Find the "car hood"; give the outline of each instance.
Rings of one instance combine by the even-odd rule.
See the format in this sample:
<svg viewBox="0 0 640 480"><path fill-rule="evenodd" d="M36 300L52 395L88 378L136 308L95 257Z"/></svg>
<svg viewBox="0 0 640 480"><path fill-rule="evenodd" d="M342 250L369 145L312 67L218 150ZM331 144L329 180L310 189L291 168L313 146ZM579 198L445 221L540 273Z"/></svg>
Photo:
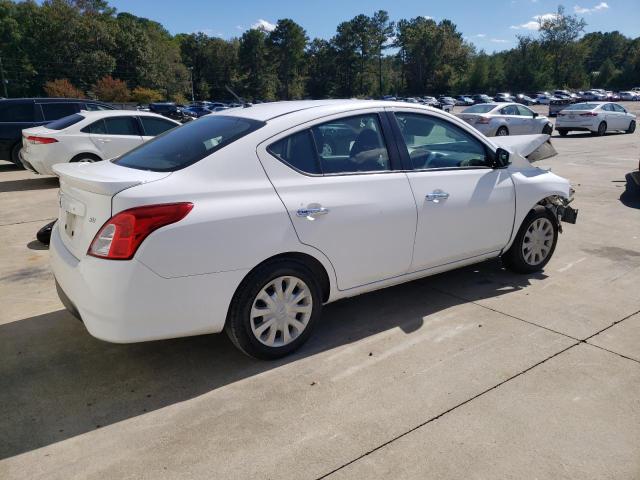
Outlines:
<svg viewBox="0 0 640 480"><path fill-rule="evenodd" d="M495 145L508 151L512 154L510 158L514 166L524 168L529 167L531 163L555 156L557 152L551 143L549 135L540 134L528 135L508 136L494 137L491 140Z"/></svg>

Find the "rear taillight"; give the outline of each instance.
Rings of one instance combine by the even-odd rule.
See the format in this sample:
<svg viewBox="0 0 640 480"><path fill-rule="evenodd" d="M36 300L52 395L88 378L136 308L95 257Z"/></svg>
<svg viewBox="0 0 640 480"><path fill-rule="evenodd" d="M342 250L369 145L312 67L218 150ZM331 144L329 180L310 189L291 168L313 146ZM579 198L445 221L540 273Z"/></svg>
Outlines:
<svg viewBox="0 0 640 480"><path fill-rule="evenodd" d="M589 112L585 113L581 113L580 116L587 117L594 117L598 116L598 114L594 112Z"/></svg>
<svg viewBox="0 0 640 480"><path fill-rule="evenodd" d="M29 136L25 137L28 143L35 144L46 144L57 143L58 141L57 139L48 137L34 136Z"/></svg>
<svg viewBox="0 0 640 480"><path fill-rule="evenodd" d="M478 124L489 124L490 122L490 118L481 116L481 117L478 118L475 123Z"/></svg>
<svg viewBox="0 0 640 480"><path fill-rule="evenodd" d="M149 234L162 227L182 220L193 209L193 204L188 202L180 203L154 205L138 207L120 212L107 221L95 236L87 252L91 256L108 259L127 260L132 258L140 245Z"/></svg>

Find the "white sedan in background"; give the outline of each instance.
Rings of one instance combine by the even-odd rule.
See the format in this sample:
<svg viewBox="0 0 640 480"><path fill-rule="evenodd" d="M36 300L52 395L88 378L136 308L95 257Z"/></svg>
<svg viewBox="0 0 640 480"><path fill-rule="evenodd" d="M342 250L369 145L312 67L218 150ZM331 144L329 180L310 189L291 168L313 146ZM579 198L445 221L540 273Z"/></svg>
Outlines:
<svg viewBox="0 0 640 480"><path fill-rule="evenodd" d="M571 131L587 131L594 135L601 136L610 131L624 131L627 133L634 133L636 126L636 116L630 113L623 107L615 103L603 102L584 102L571 105L559 112L556 121L556 129L561 136L565 136Z"/></svg>
<svg viewBox="0 0 640 480"><path fill-rule="evenodd" d="M23 130L23 147L20 154L20 159L25 167L36 173L46 175L56 175L52 168L54 164L73 162L93 162L116 157L138 146L157 135L182 124L157 114L139 111L106 110L104 111L84 111L61 118L46 125Z"/></svg>
<svg viewBox="0 0 640 480"><path fill-rule="evenodd" d="M516 103L486 103L471 106L456 115L471 125L487 136L527 135L532 134L544 134L551 135L553 131L553 125L547 117L542 116L523 105Z"/></svg>
<svg viewBox="0 0 640 480"><path fill-rule="evenodd" d="M208 115L162 135L112 161L55 165L54 169L60 177L59 219L51 234L50 256L62 304L81 318L91 334L106 341L125 343L226 331L235 345L247 354L261 358L278 358L300 347L319 321L323 304L499 256L511 270L530 273L542 269L554 253L561 220L574 224L577 212L569 206L573 193L568 181L529 162L555 153L546 135L497 138L492 141L456 117L436 109L403 102L348 100L274 102Z"/></svg>

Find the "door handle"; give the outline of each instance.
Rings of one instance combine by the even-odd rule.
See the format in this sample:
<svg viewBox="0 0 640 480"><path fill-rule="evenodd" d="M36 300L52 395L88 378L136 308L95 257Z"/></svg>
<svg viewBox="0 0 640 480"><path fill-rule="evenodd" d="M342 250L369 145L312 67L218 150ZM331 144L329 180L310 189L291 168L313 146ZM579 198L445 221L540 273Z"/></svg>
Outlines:
<svg viewBox="0 0 640 480"><path fill-rule="evenodd" d="M297 217L305 217L310 220L315 220L315 217L321 215L325 215L329 213L329 209L324 207L315 207L309 208L298 209L296 213Z"/></svg>
<svg viewBox="0 0 640 480"><path fill-rule="evenodd" d="M105 139L101 138L97 140L102 143L107 143L111 142L111 139Z"/></svg>
<svg viewBox="0 0 640 480"><path fill-rule="evenodd" d="M435 191L427 194L426 196L426 200L435 203L440 203L440 201L445 200L449 198L449 193L444 192L440 190Z"/></svg>

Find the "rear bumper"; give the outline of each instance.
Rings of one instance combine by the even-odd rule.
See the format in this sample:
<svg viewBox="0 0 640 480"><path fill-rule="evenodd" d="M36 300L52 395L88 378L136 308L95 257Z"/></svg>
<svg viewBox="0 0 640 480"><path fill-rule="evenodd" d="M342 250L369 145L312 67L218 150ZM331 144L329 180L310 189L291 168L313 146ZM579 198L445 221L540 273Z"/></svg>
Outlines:
<svg viewBox="0 0 640 480"><path fill-rule="evenodd" d="M37 174L48 175L55 175L52 169L52 165L49 165L40 159L33 158L27 155L21 150L19 154L19 158L24 167Z"/></svg>
<svg viewBox="0 0 640 480"><path fill-rule="evenodd" d="M50 246L51 263L61 300L67 309L82 320L90 334L102 340L117 343L128 343L219 332L224 328L228 306L237 287L246 274L246 270L166 279L161 277L137 260L125 261L112 261L86 257L79 261L64 246L56 224L52 232Z"/></svg>

